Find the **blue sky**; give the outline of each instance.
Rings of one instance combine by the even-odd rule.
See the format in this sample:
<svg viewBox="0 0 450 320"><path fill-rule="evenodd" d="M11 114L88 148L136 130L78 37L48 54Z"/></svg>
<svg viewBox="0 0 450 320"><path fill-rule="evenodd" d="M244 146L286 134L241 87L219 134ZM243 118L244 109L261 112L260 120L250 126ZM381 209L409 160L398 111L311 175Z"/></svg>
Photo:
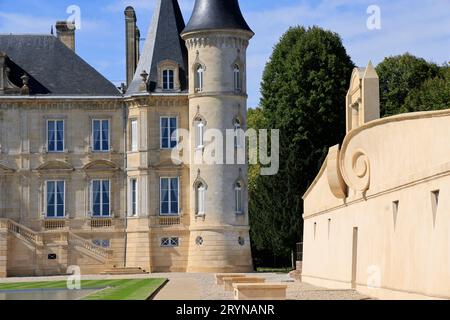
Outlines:
<svg viewBox="0 0 450 320"><path fill-rule="evenodd" d="M270 55L273 47L289 26L302 25L306 26L317 25L334 31L340 34L348 53L357 65L364 66L371 59L376 65L386 56L401 54L407 51L440 64L450 60L450 0L264 0L240 0L241 7L248 22L256 34L250 45L248 53L248 71L249 107L258 105L261 76L266 62ZM119 83L125 79L125 61L123 9L128 5L134 6L138 16L138 22L143 38L146 35L156 0L0 0L0 33L50 33L50 27L57 20L64 20L71 15L65 11L71 5L77 5L81 10L81 29L77 31L77 53L114 83ZM381 11L381 30L368 30L366 22L369 17L366 9L371 5L377 5ZM189 17L193 7L194 0L179 0L186 22Z"/></svg>

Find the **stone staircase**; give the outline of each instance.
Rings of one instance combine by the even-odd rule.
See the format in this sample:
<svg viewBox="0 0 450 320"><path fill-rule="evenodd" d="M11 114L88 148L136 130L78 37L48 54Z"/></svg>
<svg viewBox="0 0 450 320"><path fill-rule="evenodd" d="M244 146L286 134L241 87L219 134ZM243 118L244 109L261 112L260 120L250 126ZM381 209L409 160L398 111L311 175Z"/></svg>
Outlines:
<svg viewBox="0 0 450 320"><path fill-rule="evenodd" d="M130 275L142 274L146 274L150 273L146 271L139 267L115 267L106 270L100 273L103 275Z"/></svg>
<svg viewBox="0 0 450 320"><path fill-rule="evenodd" d="M25 226L10 219L1 218L0 221L0 229L35 247L37 249L42 249L49 245L58 245L65 244L70 246L68 247L74 247L80 250L89 256L107 265L113 256L113 250L101 247L96 245L90 241L79 236L70 231L62 230L59 233L59 241L57 242L47 239L48 243L46 241L45 232L37 232ZM6 250L1 250L7 252L7 247ZM52 233L53 236L56 233Z"/></svg>

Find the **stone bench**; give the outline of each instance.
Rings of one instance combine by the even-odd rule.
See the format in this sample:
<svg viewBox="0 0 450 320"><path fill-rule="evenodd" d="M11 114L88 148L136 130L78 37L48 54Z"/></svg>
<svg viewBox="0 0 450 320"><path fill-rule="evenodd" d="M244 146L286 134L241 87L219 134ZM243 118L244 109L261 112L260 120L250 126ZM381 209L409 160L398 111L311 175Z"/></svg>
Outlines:
<svg viewBox="0 0 450 320"><path fill-rule="evenodd" d="M244 274L230 273L219 273L215 275L216 283L218 285L223 285L223 278L228 277L245 277L245 275Z"/></svg>
<svg viewBox="0 0 450 320"><path fill-rule="evenodd" d="M236 283L233 285L234 291L234 299L237 300L286 300L286 296L287 284L281 283Z"/></svg>
<svg viewBox="0 0 450 320"><path fill-rule="evenodd" d="M240 283L262 283L266 282L264 278L256 277L225 277L224 279L223 277L224 289L226 291L233 291L233 284Z"/></svg>

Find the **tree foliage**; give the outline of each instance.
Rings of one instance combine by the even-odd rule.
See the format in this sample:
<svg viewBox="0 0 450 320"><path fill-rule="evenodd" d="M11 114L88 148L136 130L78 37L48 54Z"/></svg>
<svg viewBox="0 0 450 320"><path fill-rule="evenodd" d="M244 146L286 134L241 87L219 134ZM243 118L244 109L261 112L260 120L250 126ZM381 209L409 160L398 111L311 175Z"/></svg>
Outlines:
<svg viewBox="0 0 450 320"><path fill-rule="evenodd" d="M439 71L439 67L435 64L414 56L408 53L404 54L385 58L376 68L380 81L380 112L382 117L394 115L404 111L403 106L409 94L421 87L424 82L431 78L436 77Z"/></svg>
<svg viewBox="0 0 450 320"><path fill-rule="evenodd" d="M276 46L264 72L261 87L262 96L259 108L249 113L249 127L257 128L280 129L280 170L276 176L262 176L258 174L258 166L251 166L249 180L250 202L249 206L252 242L255 257L260 259L255 264L283 264L289 261L290 253L295 247L295 243L301 241L303 224L302 216L303 208L302 196L317 174L329 147L340 142L345 133L345 98L349 80L354 66L343 45L340 37L335 33L316 27L309 28L295 27L288 30Z"/></svg>
<svg viewBox="0 0 450 320"><path fill-rule="evenodd" d="M428 111L446 109L450 108L450 65L445 65L439 70L439 74L435 77L426 80L419 89L412 90L405 100L404 104L402 107L401 112L405 112Z"/></svg>

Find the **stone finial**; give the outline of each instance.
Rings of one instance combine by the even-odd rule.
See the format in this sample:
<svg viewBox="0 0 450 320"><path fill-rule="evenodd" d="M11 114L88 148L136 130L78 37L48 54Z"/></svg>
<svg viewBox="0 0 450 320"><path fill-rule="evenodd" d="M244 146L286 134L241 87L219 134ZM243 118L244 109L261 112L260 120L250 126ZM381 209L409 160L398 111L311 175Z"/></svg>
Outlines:
<svg viewBox="0 0 450 320"><path fill-rule="evenodd" d="M28 95L30 94L29 85L28 87L29 80L29 76L25 74L21 77L23 85L21 88L21 95Z"/></svg>
<svg viewBox="0 0 450 320"><path fill-rule="evenodd" d="M347 132L357 128L369 122L380 118L379 84L379 78L373 65L370 61L366 68L355 68L352 74L349 88L346 99L346 122Z"/></svg>
<svg viewBox="0 0 450 320"><path fill-rule="evenodd" d="M147 91L147 81L149 74L145 71L147 70L143 70L143 71L140 75L142 79L142 82L140 86L140 91Z"/></svg>

